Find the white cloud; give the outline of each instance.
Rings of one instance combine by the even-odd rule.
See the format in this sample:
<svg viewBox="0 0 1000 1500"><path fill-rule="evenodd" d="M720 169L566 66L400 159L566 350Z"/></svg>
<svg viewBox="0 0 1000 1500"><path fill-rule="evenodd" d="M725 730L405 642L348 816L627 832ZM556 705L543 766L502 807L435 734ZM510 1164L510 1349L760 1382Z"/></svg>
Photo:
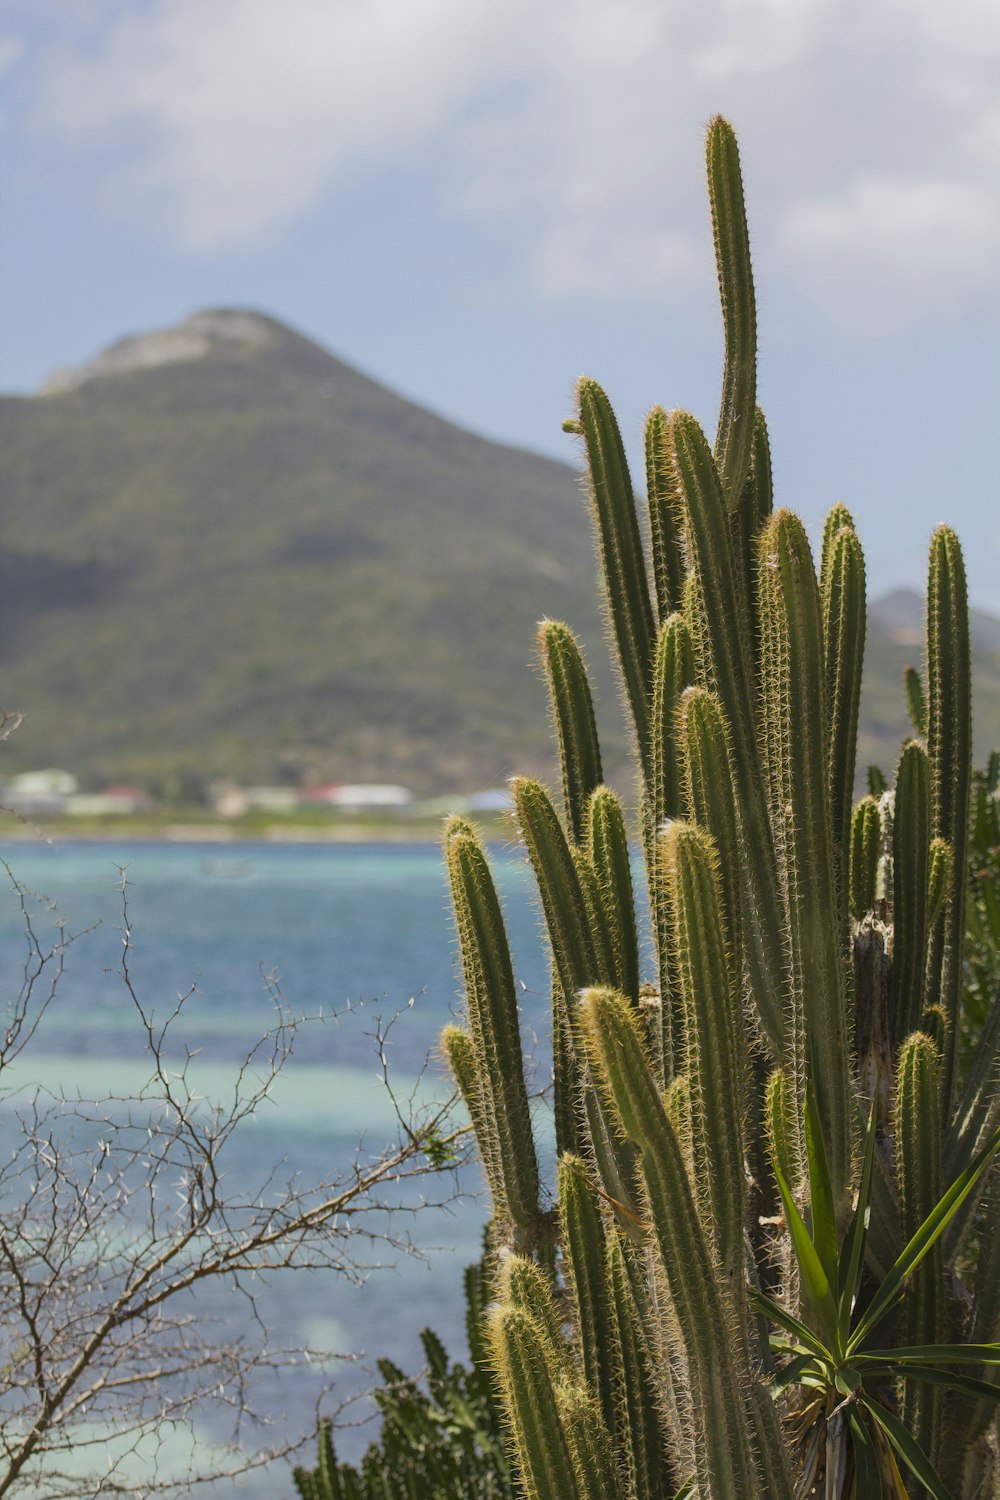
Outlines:
<svg viewBox="0 0 1000 1500"><path fill-rule="evenodd" d="M928 41L945 53L960 53L979 60L987 56L1000 57L1000 9L994 0L950 0L946 6L938 0L890 0L891 8L906 20L916 26Z"/></svg>
<svg viewBox="0 0 1000 1500"><path fill-rule="evenodd" d="M872 174L855 177L844 192L799 203L790 210L784 222L784 243L801 266L818 296L833 294L830 312L864 314L869 325L882 323L903 308L948 312L995 285L1000 253L1000 196L991 196L973 181L896 177ZM844 305L845 290L850 292L850 304Z"/></svg>
<svg viewBox="0 0 1000 1500"><path fill-rule="evenodd" d="M1000 124L996 108L1000 13L994 0L907 0L617 0L509 0L497 7L466 0L149 0L141 7L127 5L105 20L96 44L70 46L44 68L37 108L37 127L67 142L112 142L123 164L110 171L109 188L120 211L150 216L190 251L221 251L279 231L345 180L391 164L427 174L454 210L508 241L543 298L584 296L628 302L675 297L701 272L706 234L697 145L703 125L719 109L738 124L747 168L759 263L774 281L839 320L895 323L936 310L950 317L1000 282Z"/></svg>
<svg viewBox="0 0 1000 1500"><path fill-rule="evenodd" d="M46 72L37 113L38 128L66 139L112 142L132 157L113 177L115 199L170 222L176 238L193 251L228 247L287 223L344 175L405 151L447 120L489 71L482 64L503 41L503 30L486 7L473 10L460 0L211 0L161 0L108 26L100 49L62 55Z"/></svg>
<svg viewBox="0 0 1000 1500"><path fill-rule="evenodd" d="M1000 171L1000 100L981 111L963 134L962 145L970 164L982 167L991 172Z"/></svg>

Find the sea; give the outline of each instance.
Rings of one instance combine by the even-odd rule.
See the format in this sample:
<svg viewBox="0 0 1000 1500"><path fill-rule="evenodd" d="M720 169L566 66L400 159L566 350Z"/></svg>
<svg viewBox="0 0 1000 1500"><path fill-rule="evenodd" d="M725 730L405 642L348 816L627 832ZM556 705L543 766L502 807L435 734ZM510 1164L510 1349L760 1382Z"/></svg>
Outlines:
<svg viewBox="0 0 1000 1500"><path fill-rule="evenodd" d="M237 1198L265 1179L308 1183L349 1173L355 1160L374 1158L393 1140L394 1120L380 1049L396 1099L445 1100L452 1088L436 1052L440 1030L461 1011L461 987L441 849L434 845L39 841L0 844L0 973L9 1003L33 957L25 936L25 911L41 952L63 945L62 971L35 1035L0 1080L0 1123L10 1152L17 1143L16 1109L36 1089L72 1100L125 1099L141 1091L151 1072L146 1032L122 973L123 956L141 1008L159 1024L184 1004L168 1035L168 1055L199 1097L224 1105L233 1097L241 1062L282 1008L302 1020L279 1080L226 1148L224 1190ZM466 1356L461 1271L478 1256L488 1209L477 1167L398 1190L403 1209L388 1225L394 1237L412 1239L412 1252L360 1234L345 1247L354 1275L331 1269L275 1273L251 1286L252 1299L225 1285L191 1303L225 1337L259 1341L262 1324L273 1347L306 1351L295 1369L261 1374L252 1395L271 1425L242 1431L244 1448L283 1442L350 1400L335 1438L340 1457L355 1460L377 1431L377 1419L360 1395L375 1383L374 1360L385 1355L409 1373L421 1370L420 1329L431 1326L456 1360ZM519 853L496 847L491 853L509 931L534 1088L544 1089L549 1065L547 970L530 871ZM295 1494L288 1461L260 1473L197 1488L199 1496L282 1500ZM183 1432L168 1432L122 1464L139 1491L154 1469L184 1475L190 1458ZM200 1417L195 1436L199 1455L212 1457L231 1436L231 1417L225 1408ZM539 1137L548 1139L546 1107L538 1102ZM41 997L55 972L50 963L35 991ZM442 1206L422 1206L427 1198L450 1200Z"/></svg>

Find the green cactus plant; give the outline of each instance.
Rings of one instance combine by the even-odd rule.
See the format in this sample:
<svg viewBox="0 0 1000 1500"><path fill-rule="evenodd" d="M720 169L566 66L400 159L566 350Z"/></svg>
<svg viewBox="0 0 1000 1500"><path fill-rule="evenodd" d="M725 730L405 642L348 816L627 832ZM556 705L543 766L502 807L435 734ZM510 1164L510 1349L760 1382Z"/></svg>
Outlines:
<svg viewBox="0 0 1000 1500"><path fill-rule="evenodd" d="M647 521L640 520L617 421L602 388L583 378L567 429L584 440L609 637L632 735L650 934L640 932L622 801L606 788L584 660L567 625L546 621L538 634L562 769L562 813L538 781L514 780L516 819L536 879L551 957L556 1203L539 1176L518 1039L509 954L485 856L468 824L450 824L446 840L468 1001L468 1029L450 1028L444 1045L478 1137L494 1213L490 1340L520 1492L534 1500L792 1499L877 1500L881 1496L1000 1496L994 1369L1000 1361L999 1006L989 954L1000 951L996 889L974 884L967 921L980 934L978 967L965 962L967 850L983 869L996 843L1000 759L972 780L968 631L961 549L945 526L932 539L925 672L906 679L917 738L903 748L893 787L872 767L868 794L852 807L865 624L864 558L851 514L839 504L828 517L817 570L801 521L773 505L768 431L756 403L754 294L736 140L721 117L708 127L708 179L726 341L721 411L713 445L691 415L654 408L645 425Z"/></svg>

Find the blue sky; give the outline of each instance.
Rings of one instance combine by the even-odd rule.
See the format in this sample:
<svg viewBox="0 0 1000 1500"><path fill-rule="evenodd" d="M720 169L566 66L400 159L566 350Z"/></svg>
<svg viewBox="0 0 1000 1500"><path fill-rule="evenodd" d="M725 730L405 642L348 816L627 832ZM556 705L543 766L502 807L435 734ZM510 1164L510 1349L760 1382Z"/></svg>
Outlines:
<svg viewBox="0 0 1000 1500"><path fill-rule="evenodd" d="M973 601L1000 613L1000 316L1000 5L988 0L566 0L174 0L0 0L2 389L30 392L51 369L84 361L118 336L171 324L198 307L251 306L288 321L394 388L477 431L573 461L576 450L560 430L575 376L586 371L607 386L634 451L644 412L656 401L714 420L721 343L702 178L703 127L717 110L733 119L742 141L761 317L760 393L771 425L778 501L800 511L814 532L835 499L853 509L866 549L872 592L922 581L927 537L939 519L955 524L965 544Z"/></svg>

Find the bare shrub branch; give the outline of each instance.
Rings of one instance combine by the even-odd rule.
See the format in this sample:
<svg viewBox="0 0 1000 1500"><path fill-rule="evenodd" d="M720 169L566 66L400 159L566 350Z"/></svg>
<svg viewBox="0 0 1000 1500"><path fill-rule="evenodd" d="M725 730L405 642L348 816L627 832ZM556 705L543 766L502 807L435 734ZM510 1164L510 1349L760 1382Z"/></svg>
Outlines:
<svg viewBox="0 0 1000 1500"><path fill-rule="evenodd" d="M31 1071L23 1053L55 999L71 937L57 921L57 940L48 950L36 937L37 911L54 912L11 878L26 941L23 971L0 1036L0 1114L7 1146L0 1160L0 1492L50 1500L109 1495L140 1497L187 1492L192 1484L239 1473L295 1449L297 1441L266 1442L269 1415L254 1408L253 1380L318 1358L318 1351L272 1348L260 1298L273 1272L325 1269L360 1280L366 1244L388 1251L413 1250L404 1215L458 1196L454 1170L464 1159L466 1132L450 1123L448 1103L424 1103L419 1085L403 1097L390 1085L386 1041L396 1019L375 1018L372 1041L394 1121L390 1143L372 1152L360 1141L350 1166L320 1181L305 1182L283 1163L265 1165L249 1185L227 1172L236 1138L267 1104L302 1027L338 1018L295 1018L284 1003L276 976L264 976L273 1019L236 1067L228 1098L209 1100L197 1092L196 1053L183 1044L183 1019L197 988L177 997L161 1016L143 999L133 977L128 885L122 870L122 950L118 970L150 1068L139 1091L92 1101L13 1082ZM239 1293L247 1314L234 1335L232 1318L212 1321L197 1294L213 1285ZM195 1453L195 1418L230 1413L231 1447ZM167 1474L160 1457L163 1445L186 1433L191 1454L182 1476ZM404 1190L417 1178L439 1183L415 1205ZM142 1483L133 1475L141 1456Z"/></svg>

